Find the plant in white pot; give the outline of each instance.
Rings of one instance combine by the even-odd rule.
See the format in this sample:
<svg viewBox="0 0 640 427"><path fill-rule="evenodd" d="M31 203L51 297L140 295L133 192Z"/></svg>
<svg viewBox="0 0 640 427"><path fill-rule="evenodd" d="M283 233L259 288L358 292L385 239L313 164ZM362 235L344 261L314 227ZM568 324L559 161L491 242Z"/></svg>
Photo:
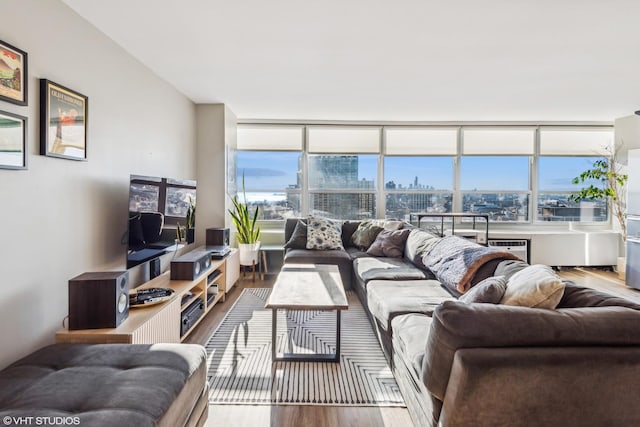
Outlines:
<svg viewBox="0 0 640 427"><path fill-rule="evenodd" d="M246 194L243 174L242 184L243 202L239 200L237 195L232 199L233 209L228 209L236 229L235 239L238 243L240 260L240 265L251 266L259 263L260 235L260 227L256 224L260 207L256 206L255 211L251 212L246 202Z"/></svg>

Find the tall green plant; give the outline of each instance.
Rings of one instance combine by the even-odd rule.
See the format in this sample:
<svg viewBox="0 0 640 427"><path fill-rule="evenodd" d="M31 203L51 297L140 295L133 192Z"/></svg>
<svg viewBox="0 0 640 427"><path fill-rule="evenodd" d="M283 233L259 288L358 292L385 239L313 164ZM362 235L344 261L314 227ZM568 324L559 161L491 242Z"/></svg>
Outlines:
<svg viewBox="0 0 640 427"><path fill-rule="evenodd" d="M597 181L598 185L591 184L577 192L570 195L569 200L576 202L584 200L606 200L608 206L618 220L622 233L623 240L626 240L626 221L625 186L628 179L628 175L621 172L619 165L616 161L615 151L613 151L611 159L603 160L596 160L591 167L572 180L572 184L583 184L590 181Z"/></svg>
<svg viewBox="0 0 640 427"><path fill-rule="evenodd" d="M243 173L242 184L243 202L240 202L237 195L232 198L233 210L229 209L229 212L236 228L236 240L241 244L250 244L255 243L259 240L260 232L260 227L256 225L256 223L258 216L259 207L257 205L252 216L246 203L246 196L244 175Z"/></svg>

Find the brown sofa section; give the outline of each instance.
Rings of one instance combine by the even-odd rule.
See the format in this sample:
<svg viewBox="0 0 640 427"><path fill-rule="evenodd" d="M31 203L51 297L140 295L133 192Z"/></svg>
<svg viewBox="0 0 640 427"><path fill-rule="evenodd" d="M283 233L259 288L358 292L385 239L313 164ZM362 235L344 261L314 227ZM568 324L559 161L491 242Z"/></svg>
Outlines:
<svg viewBox="0 0 640 427"><path fill-rule="evenodd" d="M0 371L0 417L68 417L81 425L92 426L168 426L202 426L206 420L208 411L208 397L206 379L206 352L202 346L186 344L129 345L125 344L57 344L40 349Z"/></svg>

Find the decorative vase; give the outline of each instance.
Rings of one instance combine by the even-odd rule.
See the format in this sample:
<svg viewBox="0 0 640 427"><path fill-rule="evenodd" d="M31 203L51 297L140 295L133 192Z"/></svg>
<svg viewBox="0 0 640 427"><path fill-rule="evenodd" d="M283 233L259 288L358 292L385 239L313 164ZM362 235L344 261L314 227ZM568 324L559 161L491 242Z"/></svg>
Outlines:
<svg viewBox="0 0 640 427"><path fill-rule="evenodd" d="M626 278L626 256L624 257L619 257L617 258L617 262L616 271L619 279L624 281Z"/></svg>
<svg viewBox="0 0 640 427"><path fill-rule="evenodd" d="M240 264L244 266L251 266L259 263L259 259L260 241L250 244L239 244L239 250Z"/></svg>
<svg viewBox="0 0 640 427"><path fill-rule="evenodd" d="M186 240L189 245L195 241L195 228L188 228L186 234Z"/></svg>

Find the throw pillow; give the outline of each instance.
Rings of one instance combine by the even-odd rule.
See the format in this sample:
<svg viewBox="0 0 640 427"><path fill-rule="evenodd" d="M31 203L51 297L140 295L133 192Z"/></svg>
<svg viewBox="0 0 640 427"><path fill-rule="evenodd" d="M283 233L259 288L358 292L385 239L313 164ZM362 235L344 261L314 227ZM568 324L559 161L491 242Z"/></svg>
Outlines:
<svg viewBox="0 0 640 427"><path fill-rule="evenodd" d="M508 281L506 290L500 304L530 307L554 309L560 301L563 295L565 286L561 279L549 266L537 264L526 267L513 275Z"/></svg>
<svg viewBox="0 0 640 427"><path fill-rule="evenodd" d="M339 249L344 250L341 235L341 222L321 217L309 216L307 230L307 238L306 249L319 250L332 250Z"/></svg>
<svg viewBox="0 0 640 427"><path fill-rule="evenodd" d="M402 257L406 241L411 229L402 229L400 230L384 230L379 233L373 243L366 252L367 254L375 256L382 256L398 258Z"/></svg>
<svg viewBox="0 0 640 427"><path fill-rule="evenodd" d="M360 224L352 236L352 240L354 245L362 250L366 251L371 245L375 240L377 236L384 228L376 224L370 220L366 220L360 223Z"/></svg>
<svg viewBox="0 0 640 427"><path fill-rule="evenodd" d="M307 239L307 224L300 220L298 220L295 227L293 232L288 242L284 246L285 249L306 249Z"/></svg>
<svg viewBox="0 0 640 427"><path fill-rule="evenodd" d="M473 303L484 303L499 304L506 290L507 285L507 281L504 276L493 276L482 281L476 285L459 297L459 300L468 304Z"/></svg>

